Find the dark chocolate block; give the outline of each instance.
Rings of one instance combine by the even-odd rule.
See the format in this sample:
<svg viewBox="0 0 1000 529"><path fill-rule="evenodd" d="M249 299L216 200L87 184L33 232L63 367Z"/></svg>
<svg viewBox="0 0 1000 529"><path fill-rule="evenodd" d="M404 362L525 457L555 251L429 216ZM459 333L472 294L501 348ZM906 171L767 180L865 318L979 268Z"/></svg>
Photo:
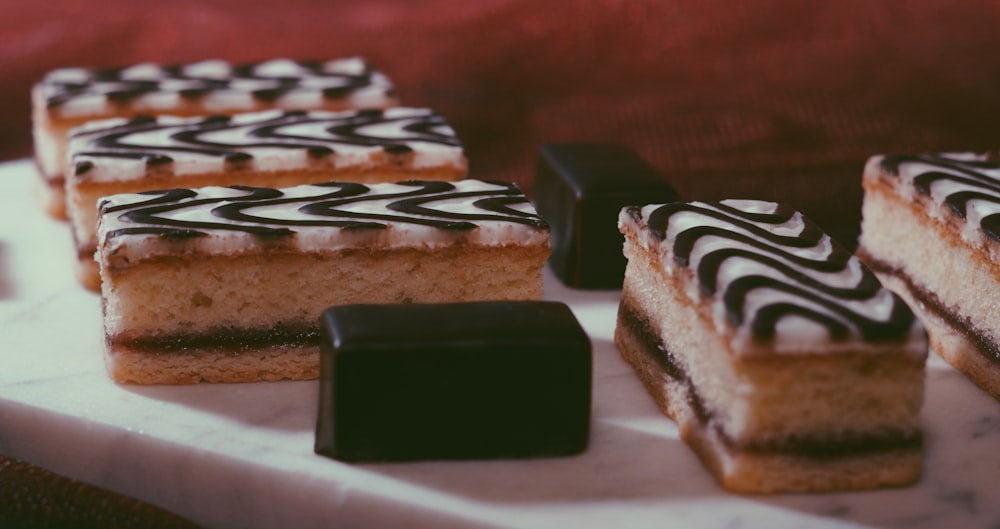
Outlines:
<svg viewBox="0 0 1000 529"><path fill-rule="evenodd" d="M591 381L591 342L568 307L559 302L515 301L430 304L337 306L326 310L321 318L320 394L315 453L350 462L515 458L569 455L585 450L589 433Z"/></svg>
<svg viewBox="0 0 1000 529"><path fill-rule="evenodd" d="M617 227L618 214L624 206L676 201L677 195L672 186L633 150L621 145L598 143L545 144L539 151L535 179L535 200L537 211L551 225L552 251L549 263L555 273L568 287L599 289L620 288L624 277L625 261L622 251L624 240Z"/></svg>

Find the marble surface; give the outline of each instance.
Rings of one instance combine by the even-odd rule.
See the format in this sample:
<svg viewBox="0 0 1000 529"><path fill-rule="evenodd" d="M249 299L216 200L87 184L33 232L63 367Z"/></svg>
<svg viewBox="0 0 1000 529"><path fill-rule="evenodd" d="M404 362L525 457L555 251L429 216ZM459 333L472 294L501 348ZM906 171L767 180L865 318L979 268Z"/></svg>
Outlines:
<svg viewBox="0 0 1000 529"><path fill-rule="evenodd" d="M592 338L594 353L593 413L590 448L580 456L535 460L346 465L313 454L317 382L296 382L168 387L119 386L109 381L102 364L99 297L78 286L73 276L73 255L67 225L45 217L33 196L34 168L28 161L16 161L0 165L0 452L150 502L209 527L508 527L531 528L557 527L702 528L759 527L1000 528L1000 405L935 356L929 360L925 425L927 433L925 474L917 485L901 489L816 495L740 496L723 492L678 437L675 426L661 415L611 343L618 292L586 292L567 289L550 275L546 279L546 297L568 302Z"/></svg>

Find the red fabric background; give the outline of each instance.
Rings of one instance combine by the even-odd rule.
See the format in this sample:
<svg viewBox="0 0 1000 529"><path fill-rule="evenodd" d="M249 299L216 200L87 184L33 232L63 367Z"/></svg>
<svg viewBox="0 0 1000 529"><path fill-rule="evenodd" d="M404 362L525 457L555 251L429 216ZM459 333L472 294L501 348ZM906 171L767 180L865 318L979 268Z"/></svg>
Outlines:
<svg viewBox="0 0 1000 529"><path fill-rule="evenodd" d="M801 2L796 0L700 1L373 0L364 2L285 0L279 2L220 0L146 3L126 0L6 0L0 10L0 59L5 77L0 90L0 154L11 157L30 151L28 87L47 70L61 65L118 66L144 61L176 62L218 57L247 62L274 57L329 58L360 53L393 77L406 104L429 106L445 113L466 143L474 177L516 180L530 191L535 151L541 142L607 139L632 145L672 180L684 198L753 197L785 201L805 211L850 245L856 232L860 198L859 174L864 158L875 152L994 148L1000 145L1000 63L996 36L1000 22L1000 3L949 0Z"/></svg>

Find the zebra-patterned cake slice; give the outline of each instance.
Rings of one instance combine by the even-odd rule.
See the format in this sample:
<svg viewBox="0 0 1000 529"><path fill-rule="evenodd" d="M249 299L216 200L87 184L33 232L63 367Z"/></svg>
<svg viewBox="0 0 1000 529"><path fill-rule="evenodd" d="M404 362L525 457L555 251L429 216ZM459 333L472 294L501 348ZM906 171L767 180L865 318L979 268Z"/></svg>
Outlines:
<svg viewBox="0 0 1000 529"><path fill-rule="evenodd" d="M319 164L335 169L376 164L375 157L387 157L416 168L441 166L465 168L465 160L461 143L441 114L422 108L393 108L385 110L341 111L269 111L223 116L184 118L168 116L104 120L87 124L71 132L70 151L76 180L90 182L131 180L166 173L179 175L213 173L236 169L263 171L288 170L313 167Z"/></svg>
<svg viewBox="0 0 1000 529"><path fill-rule="evenodd" d="M179 245L190 244L207 253L234 254L267 246L285 245L297 251L332 251L350 247L383 248L412 247L428 249L462 242L484 246L519 244L548 244L548 225L539 217L528 199L514 184L473 180L451 182L419 181L373 184L335 182L278 189L240 186L166 190L117 195L102 200L99 235L108 264L134 262L151 256L176 254Z"/></svg>
<svg viewBox="0 0 1000 529"><path fill-rule="evenodd" d="M134 105L148 109L180 107L187 102L197 102L209 111L226 112L241 109L251 109L277 102L286 108L315 108L323 105L324 101L341 100L349 101L352 107L385 107L394 104L395 90L389 79L361 58L352 57L320 62L298 61L287 59L275 59L251 64L234 64L221 60L208 60L188 64L168 65L144 63L122 68L95 70L80 68L62 68L51 71L35 87L36 104L64 117L107 113L115 105Z"/></svg>
<svg viewBox="0 0 1000 529"><path fill-rule="evenodd" d="M779 352L824 350L832 342L903 342L922 335L922 328L900 298L882 286L871 271L802 214L770 202L750 200L728 200L711 203L698 202L626 207L620 221L644 228L639 231L643 245L661 256L663 265L690 275L686 295L697 305L708 305L717 331L733 337L731 345L735 354L751 354L763 350Z"/></svg>
<svg viewBox="0 0 1000 529"><path fill-rule="evenodd" d="M906 188L934 206L928 213L933 217L961 222L962 227L959 231L963 239L976 246L989 247L1000 241L1000 161L995 153L945 153L922 155L888 155L872 159L885 173L899 178Z"/></svg>

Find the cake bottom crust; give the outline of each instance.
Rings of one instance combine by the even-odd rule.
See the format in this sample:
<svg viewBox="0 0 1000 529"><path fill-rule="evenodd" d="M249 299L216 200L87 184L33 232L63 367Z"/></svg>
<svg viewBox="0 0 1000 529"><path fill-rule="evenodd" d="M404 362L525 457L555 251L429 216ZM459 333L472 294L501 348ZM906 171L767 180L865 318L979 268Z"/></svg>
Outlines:
<svg viewBox="0 0 1000 529"><path fill-rule="evenodd" d="M712 424L711 418L702 405L697 392L680 367L670 361L672 357L669 347L649 332L643 315L628 298L623 298L615 331L615 342L622 356L633 368L662 411L677 423L681 437L698 455L724 488L735 492L756 493L801 492L822 492L842 490L859 490L910 484L920 477L923 457L921 436L906 436L868 440L839 447L835 442L825 447L815 440L807 445L779 447L761 447L741 444L729 438Z"/></svg>
<svg viewBox="0 0 1000 529"><path fill-rule="evenodd" d="M190 351L167 351L152 353L146 350L138 350L121 343L109 343L105 350L105 361L108 372L115 382L125 384L161 384L232 383L289 380L311 380L319 377L319 345L314 341L306 343L285 343L252 349L238 350L226 347L206 348Z"/></svg>
<svg viewBox="0 0 1000 529"><path fill-rule="evenodd" d="M921 319L927 329L931 348L946 361L967 376L972 382L995 398L1000 400L1000 345L969 323L967 319L949 310L932 291L914 281L903 269L877 259L862 246L858 251L858 255L876 274L885 285L899 295Z"/></svg>

